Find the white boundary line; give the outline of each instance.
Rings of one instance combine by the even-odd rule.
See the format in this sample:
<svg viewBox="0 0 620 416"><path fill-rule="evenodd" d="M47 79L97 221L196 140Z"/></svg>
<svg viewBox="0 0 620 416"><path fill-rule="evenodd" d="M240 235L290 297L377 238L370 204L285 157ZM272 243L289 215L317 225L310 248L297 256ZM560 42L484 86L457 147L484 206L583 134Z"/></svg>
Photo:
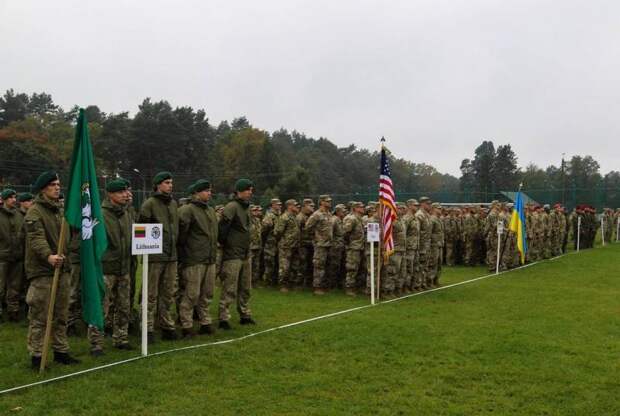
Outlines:
<svg viewBox="0 0 620 416"><path fill-rule="evenodd" d="M0 391L0 395L25 389L32 387L49 383L101 370L115 366L170 353L226 344L240 341L260 335L296 326L349 313L356 311L378 306L382 304L386 304L417 296L428 294L436 291L443 290L489 278L496 277L511 272L523 269L540 263L546 261L552 261L574 252L570 252L552 258L527 264L519 267L503 271L498 274L494 273L464 281L411 294L385 301L380 302L374 305L368 304L311 318L267 329L235 338L161 351L150 354L147 356L138 356L124 360L110 363L72 373L15 387Z"/></svg>

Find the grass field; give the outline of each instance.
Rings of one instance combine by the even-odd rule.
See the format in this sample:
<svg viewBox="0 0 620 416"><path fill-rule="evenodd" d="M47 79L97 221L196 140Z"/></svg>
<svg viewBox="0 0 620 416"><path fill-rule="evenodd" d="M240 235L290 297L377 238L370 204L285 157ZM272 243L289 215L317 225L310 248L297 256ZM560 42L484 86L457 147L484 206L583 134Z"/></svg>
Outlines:
<svg viewBox="0 0 620 416"><path fill-rule="evenodd" d="M594 250L587 250L503 275L253 337L239 342L174 353L146 359L15 393L0 396L0 413L32 415L131 414L300 415L378 414L383 415L469 415L473 414L520 415L620 415L620 244ZM157 343L152 351L230 338L291 322L366 304L363 298L351 299L335 292L319 299L306 292L294 292L284 295L269 289L255 290L252 305L259 325L189 342ZM25 326L3 324L0 331L0 390L40 379L29 370L25 342ZM53 366L44 377L50 377L137 355L108 348L105 360L90 359L86 340L71 338L73 352L85 360L81 365L70 369ZM444 285L487 274L483 269L459 268L444 269Z"/></svg>

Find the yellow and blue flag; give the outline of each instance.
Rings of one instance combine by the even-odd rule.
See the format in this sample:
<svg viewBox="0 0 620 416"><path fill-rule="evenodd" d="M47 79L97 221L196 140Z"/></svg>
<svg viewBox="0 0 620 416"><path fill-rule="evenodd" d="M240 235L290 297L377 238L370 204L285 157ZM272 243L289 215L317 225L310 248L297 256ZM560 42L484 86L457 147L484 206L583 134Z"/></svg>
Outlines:
<svg viewBox="0 0 620 416"><path fill-rule="evenodd" d="M521 192L519 191L516 196L515 204L512 213L510 225L510 230L514 232L517 236L517 246L520 254L521 264L525 264L525 257L527 252L526 223L523 200Z"/></svg>

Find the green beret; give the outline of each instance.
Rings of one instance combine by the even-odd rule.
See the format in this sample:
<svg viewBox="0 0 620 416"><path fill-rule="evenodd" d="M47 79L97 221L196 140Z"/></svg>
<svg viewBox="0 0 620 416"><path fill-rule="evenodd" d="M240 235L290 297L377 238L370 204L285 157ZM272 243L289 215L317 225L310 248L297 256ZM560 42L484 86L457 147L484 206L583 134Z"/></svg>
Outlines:
<svg viewBox="0 0 620 416"><path fill-rule="evenodd" d="M30 201L34 199L34 195L28 192L24 192L17 195L17 201L19 202L23 202Z"/></svg>
<svg viewBox="0 0 620 416"><path fill-rule="evenodd" d="M193 187L193 191L197 193L211 188L211 185L209 181L205 179L199 179L192 185Z"/></svg>
<svg viewBox="0 0 620 416"><path fill-rule="evenodd" d="M106 191L112 193L116 192L125 191L128 189L128 185L127 181L121 178L118 178L111 181L107 182L106 187Z"/></svg>
<svg viewBox="0 0 620 416"><path fill-rule="evenodd" d="M249 189L254 187L254 185L252 181L248 179L239 179L235 184L234 188L236 192L243 192L249 190Z"/></svg>
<svg viewBox="0 0 620 416"><path fill-rule="evenodd" d="M167 171L163 171L156 174L153 179L153 185L158 185L162 182L169 179L172 179L172 174Z"/></svg>
<svg viewBox="0 0 620 416"><path fill-rule="evenodd" d="M117 180L121 180L121 181L125 182L125 183L128 189L129 188L131 187L131 185L130 181L124 178L120 177L118 177Z"/></svg>
<svg viewBox="0 0 620 416"><path fill-rule="evenodd" d="M13 189L8 188L4 190L3 190L1 194L0 194L2 199L5 200L17 194L17 192Z"/></svg>
<svg viewBox="0 0 620 416"><path fill-rule="evenodd" d="M44 172L38 177L33 185L33 187L36 192L40 192L43 189L50 183L55 180L59 180L58 174L56 172L52 171L48 171Z"/></svg>

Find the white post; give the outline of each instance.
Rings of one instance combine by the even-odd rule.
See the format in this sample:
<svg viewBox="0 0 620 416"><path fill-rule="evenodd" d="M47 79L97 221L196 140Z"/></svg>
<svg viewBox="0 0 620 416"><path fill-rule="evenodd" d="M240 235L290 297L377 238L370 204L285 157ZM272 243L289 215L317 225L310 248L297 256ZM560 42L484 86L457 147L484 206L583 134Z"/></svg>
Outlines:
<svg viewBox="0 0 620 416"><path fill-rule="evenodd" d="M497 228L498 240L497 249L496 270L496 274L499 274L500 263L501 249L501 238L503 231L503 224L502 222L498 222Z"/></svg>
<svg viewBox="0 0 620 416"><path fill-rule="evenodd" d="M577 233L577 252L581 251L580 250L580 237L581 219L582 219L581 216L578 216Z"/></svg>
<svg viewBox="0 0 620 416"><path fill-rule="evenodd" d="M370 242L370 264L371 262L370 282L371 300L371 304L374 305L375 303L375 277L374 246L374 242Z"/></svg>
<svg viewBox="0 0 620 416"><path fill-rule="evenodd" d="M616 242L617 244L620 240L620 216L618 216L618 218L616 220L617 225L616 236Z"/></svg>
<svg viewBox="0 0 620 416"><path fill-rule="evenodd" d="M144 253L143 257L142 274L142 303L141 307L142 313L142 344L141 346L142 356L148 356L148 259L149 255Z"/></svg>
<svg viewBox="0 0 620 416"><path fill-rule="evenodd" d="M602 215L601 218L601 228L602 246L605 246L605 229L604 215Z"/></svg>

